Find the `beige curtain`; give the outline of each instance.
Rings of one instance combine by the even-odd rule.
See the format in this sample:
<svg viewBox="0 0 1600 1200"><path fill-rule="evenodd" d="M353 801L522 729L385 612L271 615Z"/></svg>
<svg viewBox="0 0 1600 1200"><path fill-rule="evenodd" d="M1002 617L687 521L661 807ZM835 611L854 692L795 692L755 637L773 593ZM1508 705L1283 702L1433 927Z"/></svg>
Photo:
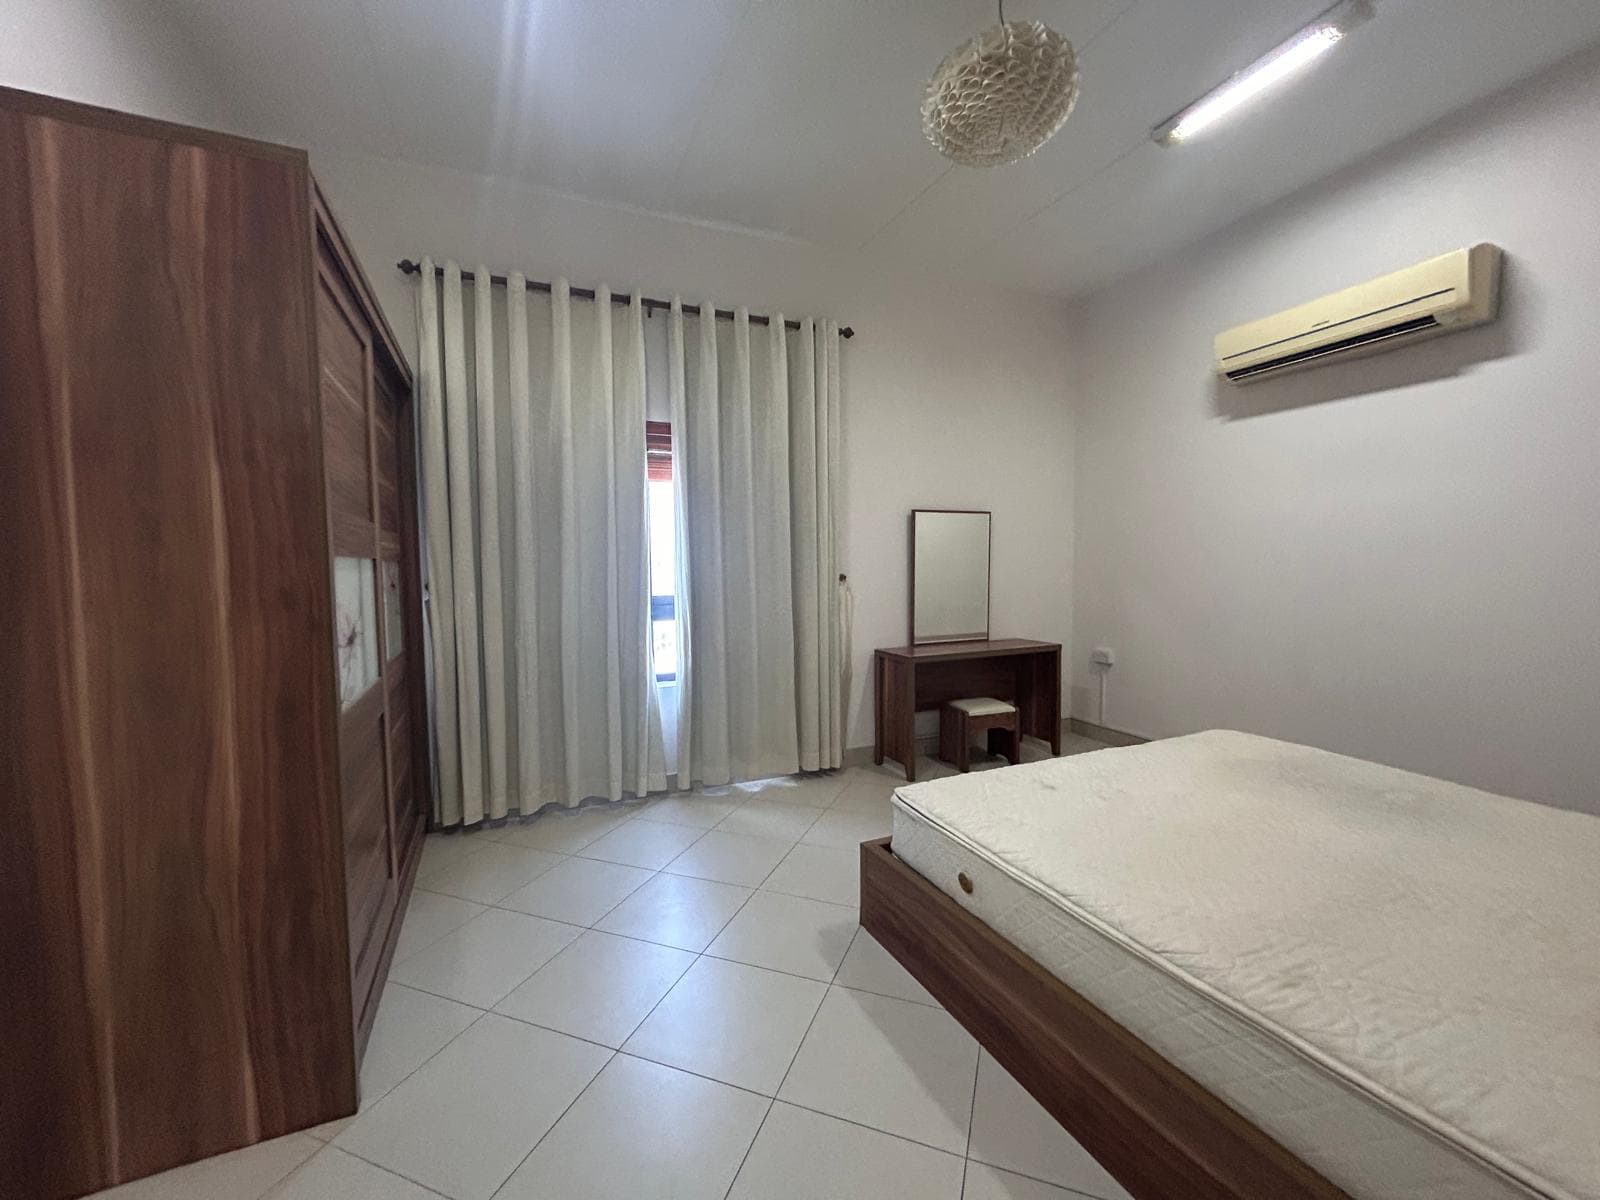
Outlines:
<svg viewBox="0 0 1600 1200"><path fill-rule="evenodd" d="M439 282L432 261L424 258L418 300L422 456L437 765L436 821L447 826L599 797L613 799L665 788L666 772L651 660L645 490L645 365L642 306L637 295L627 307L615 306L603 287L594 301L573 300L563 280L547 296L530 296L520 274L504 290L490 287L487 267L465 289L458 264L447 262Z"/></svg>
<svg viewBox="0 0 1600 1200"><path fill-rule="evenodd" d="M805 320L789 332L780 313L766 327L754 326L742 307L731 321L686 316L676 301L670 313L668 354L678 516L680 675L676 761L679 783L714 783L841 766L843 747L843 675L847 641L835 536L840 400L839 332L836 323Z"/></svg>

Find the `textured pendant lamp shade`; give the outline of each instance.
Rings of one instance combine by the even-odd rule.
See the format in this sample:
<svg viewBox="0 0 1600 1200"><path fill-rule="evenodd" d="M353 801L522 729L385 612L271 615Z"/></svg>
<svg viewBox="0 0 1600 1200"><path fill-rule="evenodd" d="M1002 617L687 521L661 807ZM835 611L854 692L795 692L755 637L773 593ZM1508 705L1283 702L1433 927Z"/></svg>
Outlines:
<svg viewBox="0 0 1600 1200"><path fill-rule="evenodd" d="M1072 43L1039 21L1015 21L993 27L946 57L930 79L922 109L924 131L932 145L948 158L967 166L996 166L1014 162L1035 153L1069 118L1078 97L1079 77Z"/></svg>

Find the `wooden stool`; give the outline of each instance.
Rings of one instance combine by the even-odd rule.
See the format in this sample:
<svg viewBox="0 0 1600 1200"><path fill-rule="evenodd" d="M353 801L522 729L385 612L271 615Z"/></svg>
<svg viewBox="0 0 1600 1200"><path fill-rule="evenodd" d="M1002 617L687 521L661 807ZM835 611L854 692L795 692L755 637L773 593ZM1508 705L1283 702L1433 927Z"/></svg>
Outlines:
<svg viewBox="0 0 1600 1200"><path fill-rule="evenodd" d="M951 700L941 708L940 756L963 772L969 772L969 752L972 735L986 731L989 754L1004 754L1010 764L1015 765L1020 761L1019 751L1018 714L1014 704L988 697Z"/></svg>

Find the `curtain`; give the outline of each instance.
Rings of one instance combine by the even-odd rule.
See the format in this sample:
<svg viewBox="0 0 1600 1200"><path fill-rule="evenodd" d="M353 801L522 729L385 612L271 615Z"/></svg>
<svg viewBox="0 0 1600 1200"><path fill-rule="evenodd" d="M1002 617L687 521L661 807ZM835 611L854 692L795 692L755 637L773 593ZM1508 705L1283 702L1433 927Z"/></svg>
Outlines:
<svg viewBox="0 0 1600 1200"><path fill-rule="evenodd" d="M637 295L622 309L602 287L594 301L574 301L564 280L547 296L530 296L520 275L494 290L482 265L466 290L457 263L446 262L442 282L424 258L418 295L419 387L436 763L435 822L449 825L536 811L549 802L571 807L589 796L616 799L666 788L666 771L649 636L643 308Z"/></svg>
<svg viewBox="0 0 1600 1200"><path fill-rule="evenodd" d="M678 524L680 675L676 762L679 785L712 784L842 765L843 672L847 647L835 535L840 399L838 325L804 320L797 331L787 331L780 313L766 327L752 326L747 309L737 309L732 322L686 316L676 300L669 313L668 366Z"/></svg>

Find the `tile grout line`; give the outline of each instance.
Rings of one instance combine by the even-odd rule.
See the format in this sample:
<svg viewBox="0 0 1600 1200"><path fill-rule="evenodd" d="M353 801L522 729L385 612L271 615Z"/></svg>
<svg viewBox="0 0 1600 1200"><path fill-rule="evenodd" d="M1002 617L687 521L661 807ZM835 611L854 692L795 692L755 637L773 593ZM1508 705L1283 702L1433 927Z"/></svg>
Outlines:
<svg viewBox="0 0 1600 1200"><path fill-rule="evenodd" d="M438 1196L445 1200L452 1200L448 1195L393 1168L374 1161L343 1146L335 1146L331 1140L316 1153L320 1154L324 1149L333 1149L386 1174L405 1181L434 1196ZM271 1192L263 1196L259 1200L271 1200ZM287 1181L288 1176L285 1181L280 1181L280 1186ZM309 1159L302 1167L309 1164Z"/></svg>
<svg viewBox="0 0 1600 1200"><path fill-rule="evenodd" d="M612 1049L608 1047L608 1049L611 1049L610 1057L607 1058L606 1062L602 1064L600 1071L597 1071L595 1075L573 1099L571 1103L568 1104L561 1114L540 1137L518 1163L516 1167L506 1176L496 1188L495 1191L491 1197L491 1200L494 1200L494 1196L498 1196L499 1192L504 1188L509 1179L515 1175L517 1171L521 1169L522 1165L536 1152L538 1148L549 1135L571 1110L581 1097L587 1092L589 1088L611 1062L622 1053L619 1049ZM663 992L661 996L651 1008L649 1012L641 1020L628 1035L629 1038L643 1025L656 1010L665 999L667 995L670 995L671 991L675 989L678 984L682 980L683 976L687 974L702 957L706 957L703 950L695 953L695 958L686 966L684 971L672 985ZM753 890L734 912L729 917L718 930L716 935L715 935L705 944L708 946L715 941L716 936L720 936L721 931L727 927L725 926L737 916L739 912L743 911L744 906L749 903L749 900L754 896L755 892ZM658 869L652 877L652 880L665 872L659 869ZM640 888L641 888L651 881L647 880L640 884ZM770 1111L771 1101L769 1101L768 1111ZM624 1038L623 1040L625 1045L628 1039ZM630 1055L630 1057L640 1058L640 1056L636 1056ZM747 1146L746 1155L748 1155L749 1148ZM754 1139L752 1138L751 1146L754 1144ZM680 947L671 947L677 949L683 949ZM516 987L522 987L521 982ZM743 1160L741 1160L741 1168L742 1170ZM650 1060L645 1060L641 1058L642 1061L652 1061ZM665 1064L655 1064L658 1065L665 1066ZM737 1177L737 1171L735 1174L735 1180ZM762 1119L764 1124L765 1115ZM732 1183L730 1183L730 1190L732 1186ZM672 1070L677 1068L668 1068ZM528 978L532 977L531 973ZM509 1014L500 1014L505 1015L509 1016ZM606 931L598 931L602 933ZM640 941L644 939L636 939ZM509 991L506 995L510 995ZM722 1081L714 1081L718 1083ZM759 1127L757 1132L759 1135ZM618 904L622 903L620 900ZM525 983L526 979L522 982ZM695 840L698 842L698 838ZM636 892L639 889L635 889ZM503 1002L504 997L502 997Z"/></svg>
<svg viewBox="0 0 1600 1200"><path fill-rule="evenodd" d="M509 1181L521 1168L555 1129L617 1056L619 1051L611 1050L609 1055L592 1077L565 1107L555 1120L546 1129L506 1176L496 1186L490 1197L491 1200L499 1195Z"/></svg>
<svg viewBox="0 0 1600 1200"><path fill-rule="evenodd" d="M745 1152L733 1177L724 1193L724 1200L728 1200L746 1163L777 1101L777 1097L786 1081L790 1072L815 1024L816 1018L827 998L827 989L831 986L831 982L825 986L822 995L801 1037L798 1041L790 1060L771 1097L755 1134ZM852 945L854 940L854 935L852 935Z"/></svg>
<svg viewBox="0 0 1600 1200"><path fill-rule="evenodd" d="M698 876L680 875L667 869L682 853L686 853L702 840L706 834L719 827L722 821L709 828L687 825L669 821L659 821L653 823L700 830L699 836L677 856L669 860L665 866L652 870L648 878L642 881L626 895L622 897L600 914L595 923L585 924L548 917L535 913L526 913L521 910L510 908L502 903L509 896L552 871L564 862L577 858L582 858L588 861L606 862L611 860L592 859L580 854L581 850L607 835L602 833L571 852L556 851L543 847L525 845L519 842L504 841L492 835L499 829L484 831L486 845L474 848L456 856L452 862L443 864L428 874L431 876L450 869L458 863L466 861L479 855L488 849L489 845L505 845L512 848L532 851L543 854L551 855L555 860L538 871L526 880L520 882L494 901L488 902L437 890L433 888L423 887L419 881L417 889L443 898L480 906L481 911L452 929L443 931L438 936L419 946L408 955L406 961L422 953L437 943L466 927L492 909L533 917L578 930L578 934L538 965L503 995L494 1002L496 1006L517 990L573 946L584 932L595 932L623 938L649 945L656 945L675 950L683 951L683 947L669 946L665 943L659 943L625 934L616 934L597 928L598 922L602 920L640 889L647 885L652 880L661 875L672 875L679 878L704 878ZM496 1188L497 1195L509 1179L542 1143L548 1135L587 1091L602 1071L620 1055L639 1061L655 1063L655 1060L639 1054L626 1054L620 1049L595 1040L540 1024L509 1013L500 1012L495 1006L486 1007L436 992L418 985L395 980L395 985L418 993L472 1010L475 1014L465 1026L382 1091L365 1106L365 1111L371 1111L417 1074L467 1032L481 1022L484 1016L491 1014L515 1021L522 1024L576 1040L606 1051L607 1056L600 1068L587 1084L579 1092L556 1119L517 1165ZM709 958L717 962L726 962L756 970L769 972L812 983L821 983L824 990L805 1032L802 1036L778 1086L780 1090L797 1058L807 1036L808 1036L830 988L834 986L845 987L835 982L845 959L860 933L861 929L858 922L857 927L845 949L845 953L835 966L832 973L827 981L777 968L754 963L746 963L739 960L709 954L705 949L693 953L691 960L666 989L650 1010L633 1028L624 1039L624 1043L645 1023L665 999L675 988L700 959ZM812 805L796 805L813 810L814 815L810 824L793 838L776 838L763 834L744 834L729 830L722 831L734 836L762 837L770 841L786 841L788 844L782 856L754 887L745 884L733 885L747 888L749 893L717 930L706 944L708 948L744 910L760 891L769 891L765 885L772 875L800 845L815 845L823 849L844 849L837 847L831 847L818 843L807 843L802 840L810 831L827 813L835 811L850 811L848 808L838 808L838 799L851 787L847 782L825 808ZM413 1184L431 1195L442 1196L443 1193L388 1166L374 1161L342 1145L336 1145L337 1138L346 1131L342 1129L324 1140L307 1129L298 1131L315 1144L310 1153L284 1176L270 1184L266 1192L262 1193L263 1197L282 1190L288 1182L306 1168L311 1161L319 1156L324 1149L331 1148L379 1171ZM767 1109L751 1143L746 1149L746 1158L765 1124L773 1105L777 1102L776 1095L768 1096L762 1092L725 1081L669 1063L657 1063L667 1069L680 1071L688 1075L733 1088L768 1100ZM891 1136L920 1145L925 1145L886 1130L877 1130L872 1126L812 1109L804 1105L792 1105L795 1107L858 1126L865 1129ZM782 895L841 908L851 908L855 906L841 905L834 901L824 900L814 897L784 892L778 889L770 889L771 894ZM358 1110L349 1117L343 1119L353 1126L365 1114L358 1098ZM729 813L723 820L750 804L759 802L758 797L752 796ZM640 819L645 819L641 813L626 815L616 828ZM869 989L850 989L876 995L882 995L889 999L899 999L904 1002L917 1003L914 1001L906 1001L904 997L895 997L873 992ZM530 821L518 821L519 826L533 823ZM722 883L726 881L709 879L705 882ZM937 1147L928 1147L944 1153L950 1153ZM634 867L637 864L623 863L618 865ZM741 1161L739 1170L742 1170L744 1160ZM734 1178L735 1182L739 1173L737 1169ZM615 831L609 829L607 833ZM730 1183L730 1190L734 1184Z"/></svg>
<svg viewBox="0 0 1600 1200"><path fill-rule="evenodd" d="M663 992L656 1002L650 1009L622 1040L624 1044L645 1024L673 990L680 984L684 976L703 958L709 958L714 961L731 963L811 982L823 984L824 991L805 1031L802 1035L779 1083L777 1090L781 1090L814 1026L823 1005L826 1001L828 991L835 986L844 987L849 990L880 996L887 999L897 999L904 1003L915 1003L923 1007L937 1007L902 997L890 996L885 993L878 993L866 988L849 988L837 982L840 971L852 948L862 932L859 922L859 910L858 906L840 905L835 901L823 900L813 896L804 896L782 891L778 889L768 889L766 885L776 871L794 852L800 845L815 845L823 849L839 849L848 850L848 847L835 847L820 843L809 843L804 840L821 820L830 812L845 812L853 815L864 810L858 810L854 805L840 806L839 801L850 788L851 784L847 782L837 792L826 807L818 808L811 805L800 806L813 809L814 814L810 823L793 837L779 839L763 834L742 834L738 831L728 830L720 831L735 835L765 837L769 840L780 840L787 841L788 845L781 857L753 888L748 885L734 885L748 888L748 894L705 943L703 949L693 952L693 958ZM763 891L817 903L826 904L832 907L846 909L855 908L857 915L856 928L828 979L825 981L781 969L753 963L744 963L737 960L710 954L709 948L743 912L759 893ZM466 1028L470 1028L478 1023L486 1013L493 1012L497 1015L534 1027L543 1029L561 1036L573 1037L574 1039L607 1051L607 1056L600 1069L566 1107L561 1114L541 1136L500 1184L496 1188L495 1195L499 1194L509 1180L536 1151L550 1133L566 1116L604 1070L620 1055L640 1061L652 1062L656 1061L639 1054L627 1054L620 1049L560 1030L553 1029L508 1013L499 1012L497 1007L484 1008L447 996L442 996L427 989L408 984L399 985L411 987L416 991L454 1003L460 1003L467 1007L475 1009L478 1014ZM628 934L620 934L598 928L599 923L603 921L614 911L653 880L662 875L670 875L681 878L703 878L698 876L681 875L668 869L672 862L701 842L707 833L720 828L723 822L748 805L759 802L757 797L752 797L726 815L709 829L698 826L683 826L676 822L666 821L654 822L659 824L698 829L700 834L686 847L662 866L653 869L647 879L640 881L638 885L603 911L592 923L580 924L568 921L559 921L558 923L587 932L595 932L628 939L647 945L656 945L681 951L685 949L680 946L669 946L665 943L654 942L647 938L643 938ZM523 913L519 910L507 907L501 901L528 884L552 870L562 862L576 858L604 862L608 860L594 858L580 853L591 845L615 830L608 830L568 853L552 851L542 847L523 846L519 843L502 843L526 849L535 850L556 855L557 861L537 873L533 877L511 889L503 896L485 906L485 912L489 908L495 908L503 911L516 912L520 915L531 916L544 920L555 920L554 918L542 917L536 913ZM705 1079L710 1082L719 1083L753 1095L763 1096L768 1102L763 1118L750 1142L729 1186L728 1193L732 1190L755 1144L766 1124L774 1105L778 1102L776 1092L771 1097L753 1089L746 1088L691 1071L676 1065L663 1063L658 1065L671 1070L677 1070L694 1077ZM849 1124L886 1136L890 1136L914 1145L924 1146L937 1152L947 1154L952 1153L940 1147L934 1147L885 1130L880 1130L870 1125L813 1109L805 1105L792 1105L794 1107ZM496 1006L503 1002L505 998L523 986L532 978L572 947L582 935L581 931L578 936L567 943L559 950L541 963L496 1001ZM442 1047L386 1091L385 1096L421 1070L424 1066L446 1047ZM642 814L636 813L625 817L615 828L619 829L629 823L643 818ZM420 948L415 953L420 953L439 940L449 936L452 931L447 931ZM480 912L457 928L458 930L484 914ZM482 904L482 902L463 897L450 897L472 903ZM971 1115L969 1111L969 1122L968 1139L970 1145ZM373 1163L372 1165L381 1170L389 1170L380 1164ZM637 867L635 863L624 863L618 865ZM705 882L724 883L724 881L712 879ZM341 1152L351 1153L342 1147L337 1147ZM392 1172L402 1178L406 1178L398 1172ZM448 896L448 893L434 893ZM965 1168L964 1166L963 1183L965 1178ZM463 858L471 856L464 854ZM522 824L531 822L519 822ZM353 1156L359 1158L359 1154Z"/></svg>
<svg viewBox="0 0 1600 1200"><path fill-rule="evenodd" d="M984 1051L980 1043L975 1062L971 1099L969 1104L968 1125L966 1145L963 1155L962 1187L961 1196L965 1200L967 1174L970 1167L973 1132L975 1124L975 1112L979 1078Z"/></svg>

